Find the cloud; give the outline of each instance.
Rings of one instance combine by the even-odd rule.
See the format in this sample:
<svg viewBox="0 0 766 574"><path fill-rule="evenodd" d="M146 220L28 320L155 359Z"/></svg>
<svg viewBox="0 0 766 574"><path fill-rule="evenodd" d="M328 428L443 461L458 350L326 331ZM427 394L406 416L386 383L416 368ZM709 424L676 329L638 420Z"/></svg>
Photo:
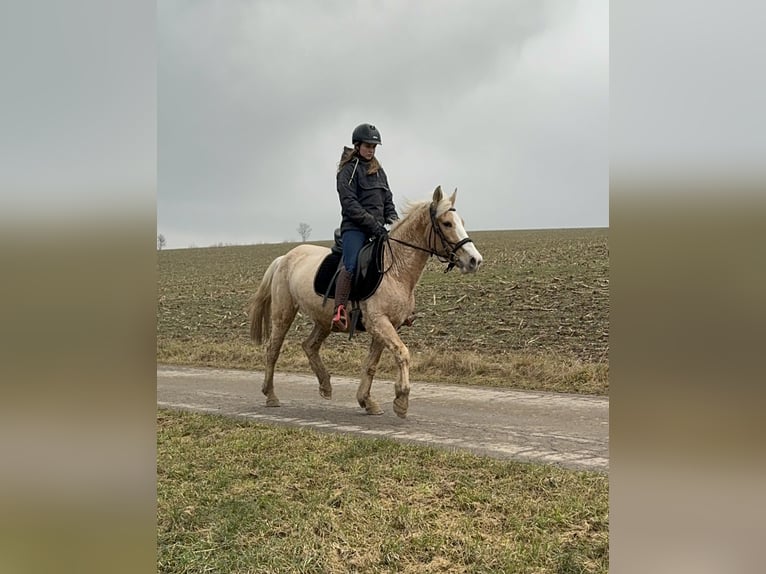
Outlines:
<svg viewBox="0 0 766 574"><path fill-rule="evenodd" d="M340 217L334 175L339 154L355 125L368 120L380 128L384 143L377 153L388 174L398 204L427 197L436 185L460 189L459 207L470 229L607 225L608 2L345 2L263 2L211 3L168 1L158 4L159 159L158 224L170 247L184 247L176 237L198 237L196 244L294 240L298 221L306 221L314 228L313 239L329 238Z"/></svg>

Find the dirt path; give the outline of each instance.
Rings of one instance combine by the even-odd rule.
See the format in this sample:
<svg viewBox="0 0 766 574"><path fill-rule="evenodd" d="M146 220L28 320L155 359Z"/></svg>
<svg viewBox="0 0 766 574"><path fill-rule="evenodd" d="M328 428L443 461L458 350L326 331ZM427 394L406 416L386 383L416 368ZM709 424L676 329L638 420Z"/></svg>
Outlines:
<svg viewBox="0 0 766 574"><path fill-rule="evenodd" d="M408 417L402 420L392 412L393 385L391 381L375 380L373 394L387 412L381 416L368 416L358 405L355 398L357 380L333 376L333 399L328 401L319 397L317 379L307 375L280 373L275 374L275 389L282 403L280 408L266 408L260 389L263 372L165 366L157 366L157 404L161 407L242 417L264 423L310 427L320 431L349 433L431 445L437 447L467 450L491 457L560 465L567 468L608 471L608 398L601 397L412 382Z"/></svg>

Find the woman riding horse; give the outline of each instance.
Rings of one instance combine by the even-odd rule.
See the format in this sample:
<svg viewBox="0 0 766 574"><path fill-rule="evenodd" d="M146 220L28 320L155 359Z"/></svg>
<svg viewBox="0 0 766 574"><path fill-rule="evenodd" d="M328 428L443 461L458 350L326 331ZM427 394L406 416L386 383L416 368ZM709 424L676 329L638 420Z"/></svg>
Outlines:
<svg viewBox="0 0 766 574"><path fill-rule="evenodd" d="M333 318L333 326L340 331L348 331L349 323L346 308L359 252L368 238L388 234L384 224L390 224L399 219L385 172L375 156L376 146L382 144L380 133L374 125L365 123L356 127L352 134L353 148L344 147L337 173L337 188L342 210L341 232L342 236L343 264L336 280L335 303Z"/></svg>

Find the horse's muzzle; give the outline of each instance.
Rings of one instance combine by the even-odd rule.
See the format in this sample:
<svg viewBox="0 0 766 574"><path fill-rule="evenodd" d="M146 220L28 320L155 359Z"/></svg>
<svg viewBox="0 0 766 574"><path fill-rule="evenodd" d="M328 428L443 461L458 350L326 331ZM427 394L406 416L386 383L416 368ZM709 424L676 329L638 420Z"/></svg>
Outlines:
<svg viewBox="0 0 766 574"><path fill-rule="evenodd" d="M460 269L461 273L473 273L477 271L483 260L483 258L475 248L471 250L475 253L464 253L463 256L458 258L458 266Z"/></svg>

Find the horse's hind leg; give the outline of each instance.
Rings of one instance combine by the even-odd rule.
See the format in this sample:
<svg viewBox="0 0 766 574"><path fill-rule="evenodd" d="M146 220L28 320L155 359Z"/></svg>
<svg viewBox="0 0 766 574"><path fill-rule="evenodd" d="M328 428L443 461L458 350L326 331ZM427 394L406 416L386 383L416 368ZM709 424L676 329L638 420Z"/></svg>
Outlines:
<svg viewBox="0 0 766 574"><path fill-rule="evenodd" d="M331 332L329 326L319 323L315 323L314 327L306 340L303 341L302 346L309 360L310 365L318 380L319 384L319 392L322 397L326 399L331 399L332 393L332 388L330 380L330 376L323 363L319 354L319 350L324 341Z"/></svg>
<svg viewBox="0 0 766 574"><path fill-rule="evenodd" d="M370 395L372 382L383 350L384 350L384 344L376 338L372 338L369 354L362 373L362 378L357 391L357 399L361 407L365 409L368 414L375 415L383 414L383 410L376 401L373 400Z"/></svg>
<svg viewBox="0 0 766 574"><path fill-rule="evenodd" d="M271 334L268 343L266 355L266 361L264 381L262 388L263 395L266 395L266 406L271 407L276 407L281 405L274 391L273 376L274 378L274 369L279 356L284 339L297 312L297 307L294 306L291 300L272 301L272 317Z"/></svg>

